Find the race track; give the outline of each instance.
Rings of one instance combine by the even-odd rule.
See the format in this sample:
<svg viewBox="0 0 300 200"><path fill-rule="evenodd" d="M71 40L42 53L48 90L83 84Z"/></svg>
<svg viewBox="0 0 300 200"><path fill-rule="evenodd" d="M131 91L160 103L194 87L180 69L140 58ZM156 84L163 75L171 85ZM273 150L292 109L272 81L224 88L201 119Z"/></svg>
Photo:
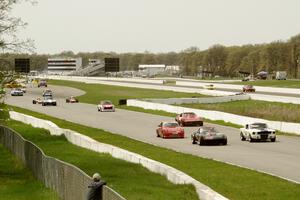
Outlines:
<svg viewBox="0 0 300 200"><path fill-rule="evenodd" d="M117 109L115 113L102 113L97 111L96 105L82 103L74 104L69 104L65 103L65 98L71 96L77 96L85 93L77 89L57 86L50 86L54 93L54 97L58 100L58 107L36 105L32 104L32 100L41 95L44 88L28 88L26 94L22 97L15 97L7 96L6 103L28 109L73 122L89 126L106 130L110 132L122 135L148 143L186 153L231 163L245 167L262 171L295 181L300 183L300 137L296 137L278 136L276 143L266 142L251 143L240 141L238 129L205 123L205 126L215 126L220 132L224 132L228 138L228 146L206 146L192 145L190 135L198 127L191 127L185 128L186 136L184 139L164 139L156 137L155 129L161 121L175 120L173 118Z"/></svg>

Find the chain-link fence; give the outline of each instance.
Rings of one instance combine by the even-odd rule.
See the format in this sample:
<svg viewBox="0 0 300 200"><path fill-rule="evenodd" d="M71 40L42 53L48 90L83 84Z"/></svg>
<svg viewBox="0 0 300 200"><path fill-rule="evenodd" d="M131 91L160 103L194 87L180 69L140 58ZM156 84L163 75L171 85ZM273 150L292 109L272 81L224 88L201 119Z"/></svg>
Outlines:
<svg viewBox="0 0 300 200"><path fill-rule="evenodd" d="M56 191L61 198L65 200L82 200L86 199L87 192L89 183L93 180L88 175L78 168L72 165L51 157L45 155L43 151L35 145L29 141L24 139L24 138L14 131L6 127L0 126L0 143L2 144L19 158L21 159L25 166L29 168L37 179L41 181L48 187ZM104 185L103 190L103 200L126 200L110 188Z"/></svg>

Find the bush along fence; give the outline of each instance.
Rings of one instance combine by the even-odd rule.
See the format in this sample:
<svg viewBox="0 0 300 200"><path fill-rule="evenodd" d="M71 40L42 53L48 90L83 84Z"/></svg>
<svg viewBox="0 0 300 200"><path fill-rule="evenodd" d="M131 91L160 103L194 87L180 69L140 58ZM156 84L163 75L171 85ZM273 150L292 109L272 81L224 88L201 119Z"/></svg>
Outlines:
<svg viewBox="0 0 300 200"><path fill-rule="evenodd" d="M57 192L60 198L66 200L82 200L86 199L87 192L89 183L93 181L88 175L78 168L72 165L52 157L46 156L42 150L31 142L25 139L20 135L14 131L6 127L0 126L0 143L2 144L19 158L25 165L25 166L31 170L35 178L42 182L45 186L50 188ZM103 186L103 200L126 200L118 194L107 186Z"/></svg>

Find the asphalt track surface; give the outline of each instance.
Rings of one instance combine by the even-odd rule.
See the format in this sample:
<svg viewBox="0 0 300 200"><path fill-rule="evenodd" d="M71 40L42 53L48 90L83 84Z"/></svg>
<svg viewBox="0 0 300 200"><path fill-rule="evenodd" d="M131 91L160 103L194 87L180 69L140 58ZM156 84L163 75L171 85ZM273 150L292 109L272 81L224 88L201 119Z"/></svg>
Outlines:
<svg viewBox="0 0 300 200"><path fill-rule="evenodd" d="M32 104L33 99L40 97L44 88L27 88L27 93L22 97L15 97L7 96L6 103L49 115L62 119L96 128L100 128L113 133L123 135L141 141L177 151L194 155L226 162L264 172L288 179L300 183L300 137L278 136L276 143L268 142L262 142L250 143L246 141L241 141L239 137L240 131L237 129L208 123L204 123L205 126L214 126L221 132L225 133L228 138L228 146L206 146L192 145L190 137L191 133L197 129L197 127L185 127L185 131L186 135L184 139L167 139L157 138L155 131L158 124L162 121L173 121L173 118L131 111L119 109L114 112L98 112L96 105L81 103L65 103L65 98L71 96L77 96L85 93L77 89L57 86L50 86L58 102L58 106L45 106Z"/></svg>

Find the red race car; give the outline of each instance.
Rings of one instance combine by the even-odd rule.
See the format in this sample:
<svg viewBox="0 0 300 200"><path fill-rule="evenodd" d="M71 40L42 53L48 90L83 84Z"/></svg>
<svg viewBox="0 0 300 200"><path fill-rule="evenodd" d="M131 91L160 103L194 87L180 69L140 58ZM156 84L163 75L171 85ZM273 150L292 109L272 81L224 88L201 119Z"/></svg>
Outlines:
<svg viewBox="0 0 300 200"><path fill-rule="evenodd" d="M176 116L175 121L176 121L180 124L179 125L183 126L187 126L194 125L203 126L203 119L195 114L196 113L190 112L184 112L186 113L182 113Z"/></svg>
<svg viewBox="0 0 300 200"><path fill-rule="evenodd" d="M158 126L157 130L156 128L157 137L168 138L184 138L184 129L182 127L181 128L177 122L161 122Z"/></svg>
<svg viewBox="0 0 300 200"><path fill-rule="evenodd" d="M253 85L245 85L243 88L243 92L255 92L255 87L254 89Z"/></svg>

